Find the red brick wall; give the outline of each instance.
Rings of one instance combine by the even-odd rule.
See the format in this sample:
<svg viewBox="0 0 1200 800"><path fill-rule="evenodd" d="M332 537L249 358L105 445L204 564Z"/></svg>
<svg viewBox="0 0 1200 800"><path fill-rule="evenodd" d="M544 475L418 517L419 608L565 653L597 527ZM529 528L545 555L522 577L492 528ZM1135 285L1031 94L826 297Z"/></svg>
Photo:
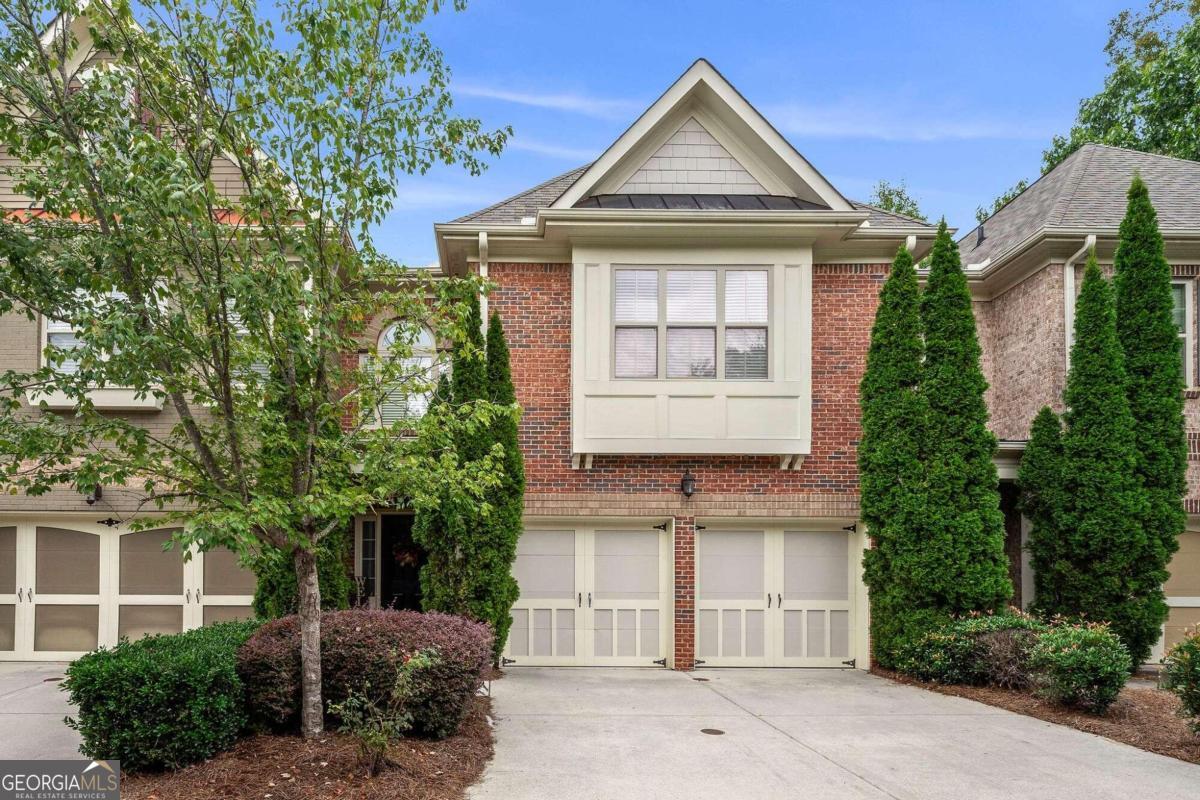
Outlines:
<svg viewBox="0 0 1200 800"><path fill-rule="evenodd" d="M686 671L694 669L696 635L695 626L696 570L695 547L695 518L676 516L674 520L674 543L673 620L674 624L673 639L673 665L675 670Z"/></svg>
<svg viewBox="0 0 1200 800"><path fill-rule="evenodd" d="M775 457L731 456L595 456L592 470L571 469L570 413L571 319L571 267L566 264L489 264L489 278L498 285L489 298L489 310L501 314L509 344L518 399L524 410L520 431L529 493L559 492L674 493L685 466L696 474L699 489L706 493L753 494L808 493L857 494L856 446L860 433L857 397L878 292L886 275L887 265L815 265L813 281L812 450L799 471L781 471Z"/></svg>

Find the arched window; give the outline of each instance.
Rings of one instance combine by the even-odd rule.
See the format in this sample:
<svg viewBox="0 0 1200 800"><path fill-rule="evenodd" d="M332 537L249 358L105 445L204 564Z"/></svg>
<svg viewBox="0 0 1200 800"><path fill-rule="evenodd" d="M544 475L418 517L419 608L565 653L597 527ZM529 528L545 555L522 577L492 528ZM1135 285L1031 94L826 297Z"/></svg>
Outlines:
<svg viewBox="0 0 1200 800"><path fill-rule="evenodd" d="M400 386L384 395L378 410L378 420L381 425L389 426L399 421L417 419L427 411L432 387L437 377L435 371L436 347L433 335L427 328L420 327L410 347L397 347L397 340L404 335L403 326L397 323L388 326L381 334L378 343L379 358L383 360L399 357L401 373L407 377L409 386L427 384L430 390L404 392Z"/></svg>

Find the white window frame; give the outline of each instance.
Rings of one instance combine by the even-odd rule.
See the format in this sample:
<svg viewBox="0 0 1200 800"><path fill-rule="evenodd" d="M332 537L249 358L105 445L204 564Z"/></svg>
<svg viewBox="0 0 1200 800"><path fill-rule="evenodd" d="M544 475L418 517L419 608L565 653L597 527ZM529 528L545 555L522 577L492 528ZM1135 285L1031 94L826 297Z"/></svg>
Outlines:
<svg viewBox="0 0 1200 800"><path fill-rule="evenodd" d="M772 269L765 265L729 265L676 264L672 265L614 265L611 271L610 342L611 359L608 369L613 381L728 381L770 382L774 378L772 361L773 291ZM715 319L711 322L669 322L667 315L667 284L668 272L715 272ZM710 377L700 376L669 376L667 364L667 332L669 328L711 329L715 331L714 375ZM761 272L766 275L767 289L767 320L761 324L747 323L726 324L725 316L726 276L727 272ZM651 271L657 273L657 318L656 322L625 320L618 319L616 311L616 285L618 274L627 271ZM725 378L726 329L728 329L765 329L767 346L766 362L767 368L766 375L758 378ZM643 377L618 377L616 366L617 352L616 333L619 328L656 329L657 368L656 375Z"/></svg>
<svg viewBox="0 0 1200 800"><path fill-rule="evenodd" d="M431 343L430 347L417 346L415 342L408 359L431 358L431 370L430 383L436 386L436 378L441 369L439 362L439 350L436 336L430 327L424 324L420 327L429 337ZM390 351L383 343L388 332L403 323L398 320L394 320L383 326L376 340L376 349L375 358L381 361L390 355ZM382 402L372 410L372 418L367 427L371 429L377 429L386 427L382 420ZM363 363L372 356L364 355ZM410 417L415 421L420 415Z"/></svg>
<svg viewBox="0 0 1200 800"><path fill-rule="evenodd" d="M1179 278L1171 280L1172 286L1178 285L1183 286L1185 303L1184 308L1185 317L1183 334L1179 334L1186 355L1185 364L1185 386L1190 388L1196 385L1195 374L1195 354L1194 350L1195 334L1195 314L1194 304L1195 280L1188 278Z"/></svg>

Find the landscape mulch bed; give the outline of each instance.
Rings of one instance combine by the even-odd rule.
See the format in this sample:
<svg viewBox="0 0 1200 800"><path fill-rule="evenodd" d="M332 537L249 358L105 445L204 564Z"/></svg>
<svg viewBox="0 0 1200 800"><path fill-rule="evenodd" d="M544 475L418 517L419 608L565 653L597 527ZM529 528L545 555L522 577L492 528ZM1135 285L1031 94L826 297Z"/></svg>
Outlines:
<svg viewBox="0 0 1200 800"><path fill-rule="evenodd" d="M872 669L876 674L900 683L916 686L947 695L958 696L1101 736L1142 749L1194 763L1200 763L1200 736L1192 733L1184 719L1177 716L1179 701L1175 695L1146 682L1126 686L1115 703L1101 716L1064 707L1026 692L998 688L940 684L917 680L891 671Z"/></svg>
<svg viewBox="0 0 1200 800"><path fill-rule="evenodd" d="M457 734L440 742L406 738L391 748L390 755L395 764L369 780L358 762L354 740L334 733L310 741L297 736L259 735L243 739L234 748L207 761L170 773L125 776L121 795L128 800L306 800L332 798L358 800L458 800L481 775L494 750L490 722L491 698L475 697L470 713Z"/></svg>

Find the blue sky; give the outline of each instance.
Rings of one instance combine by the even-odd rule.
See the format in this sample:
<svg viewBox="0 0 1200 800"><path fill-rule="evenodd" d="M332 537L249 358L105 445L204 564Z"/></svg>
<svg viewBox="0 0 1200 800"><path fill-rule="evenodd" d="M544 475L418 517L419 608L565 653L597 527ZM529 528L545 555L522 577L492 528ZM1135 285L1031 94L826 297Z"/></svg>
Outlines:
<svg viewBox="0 0 1200 800"><path fill-rule="evenodd" d="M435 260L432 225L487 205L595 158L698 57L708 58L845 196L866 201L877 179L904 180L927 214L965 230L974 225L974 210L1022 178L1035 179L1050 136L1067 131L1081 98L1097 92L1107 71L1103 50L1109 18L1138 0L1004 0L1000 2L828 2L767 0L712 2L473 0L464 13L443 13L425 27L452 67L457 110L493 126L510 124L516 132L508 150L479 178L452 167L402 180L396 209L377 232L377 243L391 255L414 267Z"/></svg>

